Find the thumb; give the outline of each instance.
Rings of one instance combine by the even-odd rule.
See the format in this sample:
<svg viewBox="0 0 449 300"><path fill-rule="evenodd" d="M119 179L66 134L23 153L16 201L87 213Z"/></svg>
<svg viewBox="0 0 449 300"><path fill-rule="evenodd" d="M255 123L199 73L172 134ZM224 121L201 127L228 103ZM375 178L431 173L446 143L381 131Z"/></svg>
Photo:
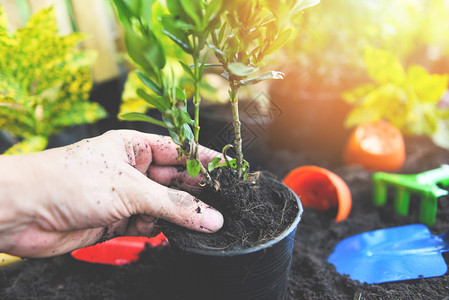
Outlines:
<svg viewBox="0 0 449 300"><path fill-rule="evenodd" d="M133 174L125 188L128 200L131 204L133 214L146 215L151 215L160 218L187 228L192 230L210 233L218 231L223 225L224 220L222 214L213 208L186 192L169 188L164 186L149 179L137 170L129 166L128 172Z"/></svg>

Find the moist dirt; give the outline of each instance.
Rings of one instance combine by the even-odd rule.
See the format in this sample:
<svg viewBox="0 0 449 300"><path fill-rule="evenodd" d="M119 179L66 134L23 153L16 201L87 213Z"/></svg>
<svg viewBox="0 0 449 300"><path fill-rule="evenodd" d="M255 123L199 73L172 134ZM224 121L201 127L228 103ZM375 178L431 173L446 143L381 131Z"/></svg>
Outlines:
<svg viewBox="0 0 449 300"><path fill-rule="evenodd" d="M394 191L390 189L387 205L383 207L374 207L372 203L372 173L359 167L345 166L324 160L316 152L304 153L276 150L267 147L258 149L258 156L266 158L251 164L256 168L267 170L281 178L290 170L301 165L316 165L327 168L341 176L349 186L353 200L353 206L349 218L337 224L334 220L336 211L322 212L306 208L297 230L288 290L290 299L445 299L449 299L449 274L439 277L373 285L363 284L338 273L326 260L338 242L348 236L367 231L415 223L419 223L419 198L412 195L409 216L400 216L395 213L393 206ZM175 261L171 247L147 248L136 263L120 267L100 265L76 261L69 255L45 259L29 259L23 262L0 269L0 299L187 299L176 290L179 284L173 275L175 269ZM407 160L400 173L416 173L432 169L449 162L449 152L434 146L428 138L413 138L406 140ZM436 224L430 227L432 234L440 234L449 229L449 196L439 198ZM202 291L200 282L197 290ZM449 256L444 254L447 263Z"/></svg>
<svg viewBox="0 0 449 300"><path fill-rule="evenodd" d="M287 188L269 174L259 173L257 181L245 181L237 179L233 169L226 168L216 168L211 174L213 182L219 182L219 187L215 184L206 184L198 196L202 201L220 211L224 217L224 226L216 233L206 234L193 231L184 228L164 221L159 222L162 230L171 243L182 249L191 248L215 251L244 249L259 245L280 235L295 220L298 208L295 198ZM198 206L197 214L202 213Z"/></svg>

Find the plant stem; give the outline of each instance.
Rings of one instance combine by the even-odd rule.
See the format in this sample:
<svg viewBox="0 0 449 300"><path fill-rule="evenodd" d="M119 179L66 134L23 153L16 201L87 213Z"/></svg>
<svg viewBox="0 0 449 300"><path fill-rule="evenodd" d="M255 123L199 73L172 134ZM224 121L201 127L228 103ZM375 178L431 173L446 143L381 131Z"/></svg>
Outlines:
<svg viewBox="0 0 449 300"><path fill-rule="evenodd" d="M201 100L200 93L200 83L201 79L199 77L199 68L198 64L199 60L197 56L195 56L194 59L194 73L195 77L194 82L194 93L193 102L195 107L194 114L194 128L193 126L194 136L195 142L198 143L199 141L199 133L200 129L199 122L199 112Z"/></svg>
<svg viewBox="0 0 449 300"><path fill-rule="evenodd" d="M194 52L193 50L194 72L194 94L193 98L194 108L194 124L193 128L194 136L194 141L193 141L195 149L194 154L195 158L198 162L200 166L200 172L205 176L207 181L210 183L212 182L210 175L206 168L204 167L199 158L198 152L199 144L199 133L200 129L199 120L199 112L201 100L200 91L200 83L201 81L199 69L199 58L200 54L197 46L198 44L194 36L193 40L193 44Z"/></svg>
<svg viewBox="0 0 449 300"><path fill-rule="evenodd" d="M236 155L237 167L238 178L241 178L242 174L243 158L242 146L241 127L241 123L239 119L238 102L238 98L237 93L239 86L231 82L231 94L230 92L231 100L230 98L231 103L233 119L234 133L235 138L234 142L234 146L236 151Z"/></svg>

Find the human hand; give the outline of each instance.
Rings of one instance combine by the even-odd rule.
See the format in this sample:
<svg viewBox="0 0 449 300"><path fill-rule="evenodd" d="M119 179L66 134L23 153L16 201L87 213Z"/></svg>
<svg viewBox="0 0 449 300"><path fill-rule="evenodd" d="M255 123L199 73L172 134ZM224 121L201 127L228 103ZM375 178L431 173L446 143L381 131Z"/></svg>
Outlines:
<svg viewBox="0 0 449 300"><path fill-rule="evenodd" d="M186 161L178 159L177 146L167 137L126 130L109 131L98 137L84 140L72 145L27 155L0 157L0 251L20 256L33 257L43 257L57 255L107 239L120 235L152 235L154 231L155 221L160 218L197 231L214 232L223 226L223 216L217 211L186 192L166 187L176 185L188 190L196 189L202 177L190 178L186 171L179 168ZM201 161L205 164L220 154L201 146L199 153Z"/></svg>

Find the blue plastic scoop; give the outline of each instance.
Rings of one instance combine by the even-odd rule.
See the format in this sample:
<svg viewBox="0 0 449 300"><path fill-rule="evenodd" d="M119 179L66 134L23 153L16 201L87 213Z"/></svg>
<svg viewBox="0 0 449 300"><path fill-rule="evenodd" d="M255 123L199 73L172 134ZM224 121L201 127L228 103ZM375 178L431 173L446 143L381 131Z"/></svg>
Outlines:
<svg viewBox="0 0 449 300"><path fill-rule="evenodd" d="M359 234L347 238L338 243L334 251L328 258L328 262L334 265L339 273L348 275L352 279L371 284L441 276L447 272L448 268L441 253L449 251L449 231L439 235L432 235L428 228L422 224L409 225L372 231Z"/></svg>

